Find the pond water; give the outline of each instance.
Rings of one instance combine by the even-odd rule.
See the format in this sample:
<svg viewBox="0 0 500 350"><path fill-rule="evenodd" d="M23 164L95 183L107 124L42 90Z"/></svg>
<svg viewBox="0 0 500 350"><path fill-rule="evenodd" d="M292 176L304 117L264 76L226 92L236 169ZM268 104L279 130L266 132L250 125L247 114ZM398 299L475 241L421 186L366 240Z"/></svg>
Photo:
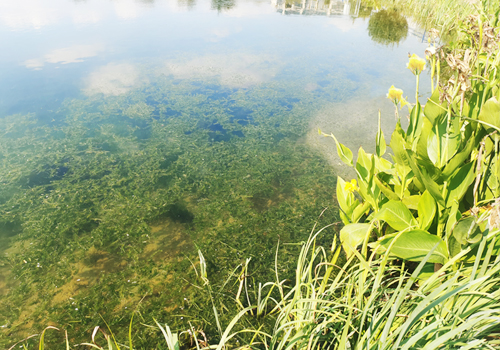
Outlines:
<svg viewBox="0 0 500 350"><path fill-rule="evenodd" d="M277 267L284 279L293 277L295 255L317 221L318 228L338 221L335 198L336 175L350 173L340 166L332 140L318 137L317 128L333 133L349 147L373 149L379 108L386 139L394 124L394 108L385 96L391 84L403 89L406 96L414 96L414 78L406 66L409 52L422 56L426 46L425 33L397 13L374 9L356 1L122 0L23 0L0 3L0 208L0 345L9 345L52 324L68 330L73 341L89 341L93 327L102 323L100 315L119 333L126 333L131 313L140 305L143 324L152 324L153 317L185 330L190 322L209 333L215 329L212 308L199 275L198 248L205 255L209 280L220 295L222 321L233 315L230 303L238 288L239 265L251 257L249 285L274 279L276 247L280 244ZM333 225L319 240L327 247L336 232ZM421 94L429 93L428 75L421 78ZM150 337L138 336L137 343L150 347Z"/></svg>

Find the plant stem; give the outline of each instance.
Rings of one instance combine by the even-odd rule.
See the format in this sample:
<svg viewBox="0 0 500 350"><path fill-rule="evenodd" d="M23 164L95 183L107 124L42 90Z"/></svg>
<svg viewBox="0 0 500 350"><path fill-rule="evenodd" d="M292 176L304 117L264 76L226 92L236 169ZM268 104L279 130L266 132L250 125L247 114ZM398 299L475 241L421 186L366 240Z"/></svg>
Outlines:
<svg viewBox="0 0 500 350"><path fill-rule="evenodd" d="M418 103L418 99L419 83L419 74L417 74L416 77L416 104Z"/></svg>

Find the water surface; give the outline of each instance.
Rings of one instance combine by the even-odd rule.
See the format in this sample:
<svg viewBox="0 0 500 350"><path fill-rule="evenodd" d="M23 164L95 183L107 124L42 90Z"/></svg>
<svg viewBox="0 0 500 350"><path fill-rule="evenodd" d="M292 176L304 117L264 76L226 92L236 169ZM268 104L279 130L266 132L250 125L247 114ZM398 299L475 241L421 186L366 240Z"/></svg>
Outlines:
<svg viewBox="0 0 500 350"><path fill-rule="evenodd" d="M423 33L403 19L402 30L384 38L384 25L373 21L376 10L358 2L214 1L47 1L26 0L0 4L0 36L3 46L0 58L0 215L0 345L7 345L52 323L73 332L75 341L87 341L101 314L120 332L141 300L142 322L151 324L153 317L170 323L175 329L186 329L189 321L209 333L214 330L213 315L198 275L197 248L205 255L209 277L224 294L220 298L229 304L237 289L238 265L251 257L252 285L273 279L275 248L281 243L278 268L284 279L293 276L294 257L299 247L292 244L306 239L316 220L321 227L338 220L334 195L336 175L345 171L339 167L332 142L318 137L317 128L332 132L354 150L361 145L370 149L376 132L378 108L383 110L383 128L388 134L394 124L394 111L384 95L392 84L405 90L405 95L414 96L414 79L406 67L408 52L424 55ZM336 231L333 225L319 240L328 246ZM231 311L222 309L222 320L230 319ZM426 77L422 78L422 92L426 93ZM137 344L150 345L146 336Z"/></svg>

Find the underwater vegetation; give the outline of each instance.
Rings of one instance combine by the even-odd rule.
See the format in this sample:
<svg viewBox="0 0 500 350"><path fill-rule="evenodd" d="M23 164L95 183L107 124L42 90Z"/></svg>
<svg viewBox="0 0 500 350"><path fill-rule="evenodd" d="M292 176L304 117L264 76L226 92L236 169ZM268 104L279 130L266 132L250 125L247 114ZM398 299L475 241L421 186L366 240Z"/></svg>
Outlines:
<svg viewBox="0 0 500 350"><path fill-rule="evenodd" d="M239 263L251 257L252 278L271 278L274 272L266 266L274 263L275 247L281 242L279 270L285 275L294 273L290 263L300 247L286 244L304 240L320 212L335 205L330 190L336 181L333 171L298 138L307 128L307 120L299 117L313 97L302 90L277 93L271 83L254 89L236 90L208 84L201 85L162 77L149 86L118 96L95 95L86 99L67 100L50 122L42 122L34 115L15 115L1 119L0 152L0 237L2 244L0 259L0 345L11 344L25 335L39 332L48 324L68 329L72 343L87 340L94 325L103 317L110 325L127 324L131 310L141 301L141 312L185 327L189 321L208 331L216 326L206 321L213 308L207 306L208 296L191 283L197 276L193 264L197 257L197 247L204 252L208 273L221 295L235 295L238 286L223 284ZM325 211L320 221L326 223L337 222L336 209Z"/></svg>

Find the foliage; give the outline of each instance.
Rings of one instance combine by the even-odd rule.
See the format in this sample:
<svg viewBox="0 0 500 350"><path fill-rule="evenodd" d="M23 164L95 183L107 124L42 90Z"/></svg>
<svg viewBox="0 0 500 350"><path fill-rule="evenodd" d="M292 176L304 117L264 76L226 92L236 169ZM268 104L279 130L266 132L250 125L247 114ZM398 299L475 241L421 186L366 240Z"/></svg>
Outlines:
<svg viewBox="0 0 500 350"><path fill-rule="evenodd" d="M381 253L392 245L391 255L412 261L421 261L433 247L437 245L427 262L444 264L489 231L498 227L500 222L492 219L500 209L500 202L494 200L500 196L500 185L498 132L500 132L500 90L499 18L484 16L470 17L464 25L458 40L447 53L432 46L428 51L433 77L440 60L451 67L454 73L445 86L436 76L436 87L426 105L422 107L417 99L416 104L410 110L408 127L404 131L399 118L389 144L392 150L391 161L384 157L386 149L384 136L380 128L376 139L376 154L368 154L360 147L355 165L353 165L353 153L335 139L339 156L346 164L355 167L359 187L354 190L342 179L338 178L337 189L342 219L345 224L340 236L345 250L349 255L369 236L373 242L369 246ZM417 77L417 98L418 94L418 76L425 66L424 61L413 55L408 66ZM395 97L392 86L387 97L395 104L398 116L398 103L403 101L400 93ZM493 245L494 255L500 253L500 244Z"/></svg>

